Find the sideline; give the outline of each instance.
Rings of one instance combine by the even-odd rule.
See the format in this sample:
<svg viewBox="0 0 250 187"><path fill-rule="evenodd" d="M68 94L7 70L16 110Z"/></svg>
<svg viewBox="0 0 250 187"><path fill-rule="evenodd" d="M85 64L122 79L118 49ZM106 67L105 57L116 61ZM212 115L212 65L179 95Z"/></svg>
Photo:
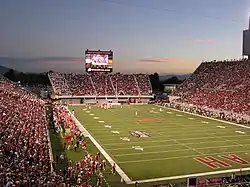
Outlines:
<svg viewBox="0 0 250 187"><path fill-rule="evenodd" d="M246 126L244 125L238 124L231 122L223 120L217 119L210 117L204 116L197 114L184 111L183 111L176 109L168 107L166 107L154 104L155 106L164 108L175 111L188 114L190 115L197 116L203 118L212 120L224 123L229 124L240 127L250 129L250 126Z"/></svg>
<svg viewBox="0 0 250 187"><path fill-rule="evenodd" d="M142 180L139 180L136 182L141 183L145 183L161 181L174 180L178 179L182 179L186 178L195 177L208 176L220 174L232 173L239 172L249 171L250 170L249 166L248 168L234 169L226 170L211 172L198 173L183 175L167 177L158 178Z"/></svg>
<svg viewBox="0 0 250 187"><path fill-rule="evenodd" d="M65 107L69 112L76 123L76 124L80 130L81 131L88 137L89 137L89 138L101 153L107 160L111 165L111 166L115 163L116 165L116 170L117 172L121 177L126 184L132 184L135 182L130 180L130 179L118 165L114 162L114 161L106 152L102 147L91 135L83 126L78 120L71 112L67 107Z"/></svg>
<svg viewBox="0 0 250 187"><path fill-rule="evenodd" d="M45 112L44 110L45 116L46 126L47 138L49 149L49 155L51 163L50 164L51 168L51 172L55 171L54 170L52 163L54 160L53 154L52 151L52 147L51 143L50 134L51 132L49 130L50 127L49 126L50 120L48 123L47 116L47 109L49 109L49 106L45 105L45 110L44 108ZM52 114L53 116L53 111Z"/></svg>

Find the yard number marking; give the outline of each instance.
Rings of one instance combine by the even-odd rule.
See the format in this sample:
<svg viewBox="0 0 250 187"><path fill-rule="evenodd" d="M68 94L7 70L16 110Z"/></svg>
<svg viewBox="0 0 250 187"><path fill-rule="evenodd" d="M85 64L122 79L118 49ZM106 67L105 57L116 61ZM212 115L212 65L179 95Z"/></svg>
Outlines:
<svg viewBox="0 0 250 187"><path fill-rule="evenodd" d="M132 146L132 149L136 150L143 151L143 148L140 146Z"/></svg>
<svg viewBox="0 0 250 187"><path fill-rule="evenodd" d="M112 128L112 126L108 125L103 126L106 128Z"/></svg>
<svg viewBox="0 0 250 187"><path fill-rule="evenodd" d="M121 140L125 141L129 141L131 140L127 137L120 137Z"/></svg>
<svg viewBox="0 0 250 187"><path fill-rule="evenodd" d="M241 131L234 131L237 133L242 134L247 134L245 132Z"/></svg>
<svg viewBox="0 0 250 187"><path fill-rule="evenodd" d="M114 134L119 134L121 132L117 131L110 131Z"/></svg>

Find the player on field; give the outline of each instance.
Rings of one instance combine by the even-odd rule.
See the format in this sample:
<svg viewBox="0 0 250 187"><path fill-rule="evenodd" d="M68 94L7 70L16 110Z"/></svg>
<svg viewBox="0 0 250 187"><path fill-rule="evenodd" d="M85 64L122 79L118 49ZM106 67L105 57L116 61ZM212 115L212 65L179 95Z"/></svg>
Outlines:
<svg viewBox="0 0 250 187"><path fill-rule="evenodd" d="M111 173L115 175L116 169L116 167L115 162L112 167Z"/></svg>
<svg viewBox="0 0 250 187"><path fill-rule="evenodd" d="M97 185L97 187L101 187L102 183L103 176L101 172L98 174Z"/></svg>
<svg viewBox="0 0 250 187"><path fill-rule="evenodd" d="M102 161L103 169L105 171L106 164L106 160L104 160Z"/></svg>
<svg viewBox="0 0 250 187"><path fill-rule="evenodd" d="M139 115L138 114L137 110L135 113L135 116Z"/></svg>

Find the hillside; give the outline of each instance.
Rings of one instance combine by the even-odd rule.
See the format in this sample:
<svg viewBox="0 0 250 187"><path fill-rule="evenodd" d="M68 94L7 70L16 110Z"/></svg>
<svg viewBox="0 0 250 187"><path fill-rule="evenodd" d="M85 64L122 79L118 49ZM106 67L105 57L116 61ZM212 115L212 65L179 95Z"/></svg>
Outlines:
<svg viewBox="0 0 250 187"><path fill-rule="evenodd" d="M10 69L3 66L0 66L0 74L4 74L10 70Z"/></svg>

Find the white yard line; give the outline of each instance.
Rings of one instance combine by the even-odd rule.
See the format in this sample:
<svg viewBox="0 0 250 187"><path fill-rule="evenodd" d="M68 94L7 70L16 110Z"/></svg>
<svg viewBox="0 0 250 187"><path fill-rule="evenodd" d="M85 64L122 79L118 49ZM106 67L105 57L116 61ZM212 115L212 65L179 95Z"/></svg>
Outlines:
<svg viewBox="0 0 250 187"><path fill-rule="evenodd" d="M222 140L220 141L209 141L199 142L185 143L185 145L197 145L205 143L215 143L226 142L231 143L229 142L235 143L242 146L242 144L238 144L236 141L232 140ZM141 145L139 146L144 146L142 147L146 149L149 148L165 147L170 147L178 145L177 143L175 144L160 145L146 146L141 143L145 143L143 142L138 143ZM110 151L113 150L127 150L125 149L131 150L131 147L123 147L119 148L116 148L106 149ZM250 140L250 138L248 139L243 139L246 140ZM241 141L243 140L238 140ZM128 143L123 143L126 144ZM171 141L170 139L169 141ZM132 144L134 144L133 142Z"/></svg>
<svg viewBox="0 0 250 187"><path fill-rule="evenodd" d="M194 158L198 156L200 156L200 154L196 154L194 155L183 156L171 157L160 158L150 159L139 160L123 161L119 162L119 164L137 163L146 162L160 161L165 160L181 159L188 158ZM203 156L210 156L217 155L230 154L241 153L245 153L249 151L245 150L243 151L235 151L225 152L221 152L209 154L203 154Z"/></svg>
<svg viewBox="0 0 250 187"><path fill-rule="evenodd" d="M190 150L194 151L199 154L202 155L203 155L203 153L192 147L187 145L188 144L185 144L181 143L176 140L172 140L178 144L187 148Z"/></svg>
<svg viewBox="0 0 250 187"><path fill-rule="evenodd" d="M177 139L175 139L179 141L196 140L209 139L213 139L216 137L212 136L211 137L207 137L191 138ZM168 142L172 140L167 139L169 140L162 140L162 139L161 137L158 141L157 139L150 141L143 141L143 143L153 143L153 142L155 143L160 142L158 143L163 142ZM241 137L241 138L245 136L245 137L249 137L250 136L242 135L236 135L238 134L231 136L219 136L222 138L230 138ZM119 142L115 143L102 143L102 145L112 145L127 144L127 142ZM113 139L104 139L106 140L102 141L103 142L109 141L113 142L115 140ZM140 141L136 141L136 143L138 142L142 142ZM243 140L245 139L240 139Z"/></svg>
<svg viewBox="0 0 250 187"><path fill-rule="evenodd" d="M160 136L164 135L174 139L177 139L179 137L186 136L184 137L190 136L194 137L197 136L201 136L201 134L214 135L218 135L220 136L226 134L224 135L229 134L235 134L236 136L236 132L230 131L232 132L228 131L218 132L213 131L209 132L205 131L199 131L199 133L189 133L186 135L181 134L180 131L177 133L172 133L170 130L170 132L166 134L162 133L159 133L158 132L154 130L154 131L158 133L151 133L153 135L151 136L158 135L162 135ZM104 131L97 133L95 131L95 135L99 135L97 136L101 138L104 137L110 137L110 134L107 134L107 132L102 132ZM148 129L137 128L141 130L139 131L147 131L151 130L152 132L152 129L146 128ZM119 130L119 128L113 128L113 130ZM136 128L132 129L127 130L130 131L136 129ZM242 135L247 135L245 134L239 134ZM171 134L170 136L168 135Z"/></svg>
<svg viewBox="0 0 250 187"><path fill-rule="evenodd" d="M236 144L241 147L244 147L244 145L238 143L237 140L227 140L227 139L223 141L227 142L231 142ZM220 139L225 139L219 136L214 136L215 138ZM211 134L205 133L209 135ZM239 141L240 141L240 140L239 139Z"/></svg>
<svg viewBox="0 0 250 187"><path fill-rule="evenodd" d="M224 148L239 147L239 145L229 145L225 146L218 146L210 147L196 148L196 150L195 150L188 146L185 146L186 147L189 149L179 149L175 150L159 151L146 152L130 153L126 154L122 154L112 155L117 157L122 156L126 156L141 155L148 154L146 155L153 154L162 153L175 152L179 152L191 150L203 155L205 155L197 150L201 150L212 149L220 148ZM243 144L246 145L250 145L250 144ZM179 144L181 145L183 144ZM183 145L184 147L184 143Z"/></svg>
<svg viewBox="0 0 250 187"><path fill-rule="evenodd" d="M133 182L130 179L119 166L120 165L116 164L114 160L110 157L102 147L91 135L87 130L88 129L85 129L74 115L72 115L73 118L76 123L76 124L81 131L85 133L97 148L110 164L113 165L115 163L116 165L116 171L127 184ZM66 108L69 112L71 115L71 111L67 108Z"/></svg>

